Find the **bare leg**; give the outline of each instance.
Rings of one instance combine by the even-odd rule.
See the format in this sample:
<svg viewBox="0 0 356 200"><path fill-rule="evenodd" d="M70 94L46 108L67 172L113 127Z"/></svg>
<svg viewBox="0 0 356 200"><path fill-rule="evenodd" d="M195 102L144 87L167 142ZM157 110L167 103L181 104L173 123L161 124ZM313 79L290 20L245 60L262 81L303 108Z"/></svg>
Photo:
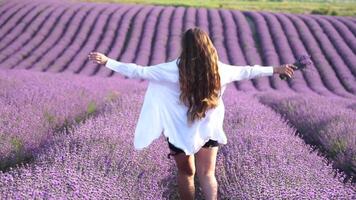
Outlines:
<svg viewBox="0 0 356 200"><path fill-rule="evenodd" d="M199 180L201 186L206 200L217 200L217 190L218 186L215 175L215 170L216 158L218 149L217 145L216 147L206 148L202 148L194 155L196 155L197 173Z"/></svg>
<svg viewBox="0 0 356 200"><path fill-rule="evenodd" d="M178 169L178 186L180 199L185 200L194 200L195 194L195 189L194 180L195 170L194 155L188 156L184 153L180 153L174 156Z"/></svg>

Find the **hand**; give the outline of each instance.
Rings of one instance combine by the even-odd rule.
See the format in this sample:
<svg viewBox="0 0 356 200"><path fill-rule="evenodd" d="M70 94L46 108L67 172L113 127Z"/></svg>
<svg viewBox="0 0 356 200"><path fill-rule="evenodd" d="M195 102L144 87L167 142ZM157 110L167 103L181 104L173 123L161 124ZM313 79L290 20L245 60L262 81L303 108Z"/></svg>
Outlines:
<svg viewBox="0 0 356 200"><path fill-rule="evenodd" d="M90 52L88 56L89 60L91 60L95 63L105 65L108 59L108 57L101 53L97 52Z"/></svg>
<svg viewBox="0 0 356 200"><path fill-rule="evenodd" d="M283 79L282 77L286 75L287 76L290 78L292 78L293 73L294 75L294 70L298 68L295 65L291 64L283 64L277 67L276 68L276 73L279 73L281 78Z"/></svg>

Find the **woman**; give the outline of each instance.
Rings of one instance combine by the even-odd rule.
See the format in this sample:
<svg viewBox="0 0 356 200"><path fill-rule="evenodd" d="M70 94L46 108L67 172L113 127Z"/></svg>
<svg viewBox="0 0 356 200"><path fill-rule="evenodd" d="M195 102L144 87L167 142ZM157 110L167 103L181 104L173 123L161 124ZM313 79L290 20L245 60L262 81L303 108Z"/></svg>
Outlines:
<svg viewBox="0 0 356 200"><path fill-rule="evenodd" d="M277 73L286 75L292 79L294 65L286 64L277 67L269 66L234 66L219 62L217 52L207 33L196 27L185 31L181 39L181 52L178 58L169 62L145 67L132 63L124 63L111 59L100 53L96 52L89 53L89 59L105 66L130 78L138 78L145 79L150 81L135 132L135 149L141 149L147 146L163 132L166 137L170 151L169 156L173 154L178 170L178 186L180 199L194 199L195 188L194 183L194 176L196 172L206 199L217 199L217 189L218 185L215 176L215 170L216 158L219 144L226 144L227 140L222 126L224 115L224 105L222 101L222 95L227 84L235 81L263 76L269 76Z"/></svg>

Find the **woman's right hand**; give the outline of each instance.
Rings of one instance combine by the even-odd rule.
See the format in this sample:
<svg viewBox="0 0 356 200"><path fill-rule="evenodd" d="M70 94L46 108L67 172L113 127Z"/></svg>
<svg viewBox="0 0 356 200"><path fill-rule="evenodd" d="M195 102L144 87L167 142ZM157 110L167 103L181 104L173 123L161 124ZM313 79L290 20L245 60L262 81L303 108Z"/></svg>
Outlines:
<svg viewBox="0 0 356 200"><path fill-rule="evenodd" d="M292 78L293 74L294 74L294 70L298 68L295 65L291 64L283 64L279 66L274 68L275 69L275 73L281 74L282 75L286 75L290 78Z"/></svg>

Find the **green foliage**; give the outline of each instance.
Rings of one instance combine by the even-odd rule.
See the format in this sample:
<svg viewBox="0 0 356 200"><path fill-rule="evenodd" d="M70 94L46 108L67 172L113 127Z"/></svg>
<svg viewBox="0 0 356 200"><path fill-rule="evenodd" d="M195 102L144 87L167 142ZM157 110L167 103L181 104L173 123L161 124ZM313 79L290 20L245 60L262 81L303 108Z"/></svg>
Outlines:
<svg viewBox="0 0 356 200"><path fill-rule="evenodd" d="M13 148L16 153L20 152L22 150L23 146L22 142L19 138L13 137L10 141Z"/></svg>
<svg viewBox="0 0 356 200"><path fill-rule="evenodd" d="M22 164L31 162L34 158L32 155L25 151L24 147L23 142L20 138L14 137L12 137L9 141L12 146L12 148L13 156L2 158L2 160L0 160L0 171L6 172L6 171L19 164ZM1 145L1 141L0 143Z"/></svg>
<svg viewBox="0 0 356 200"><path fill-rule="evenodd" d="M311 14L328 15L338 15L337 11L334 10L330 8L321 7L321 8L315 9L314 8L311 12Z"/></svg>
<svg viewBox="0 0 356 200"><path fill-rule="evenodd" d="M79 115L75 117L75 121L76 123L80 123L83 119L84 118L80 115Z"/></svg>
<svg viewBox="0 0 356 200"><path fill-rule="evenodd" d="M97 107L95 101L90 101L87 107L87 115L89 115L95 112Z"/></svg>
<svg viewBox="0 0 356 200"><path fill-rule="evenodd" d="M46 110L45 110L43 114L46 119L49 123L50 124L54 124L55 122L55 116L51 114Z"/></svg>
<svg viewBox="0 0 356 200"><path fill-rule="evenodd" d="M96 102L92 100L92 101L89 102L87 106L86 112L84 114L80 114L74 117L75 122L78 123L82 122L83 121L90 115L97 111L97 107Z"/></svg>
<svg viewBox="0 0 356 200"><path fill-rule="evenodd" d="M339 154L345 151L346 150L346 146L347 146L346 142L340 139L332 141L332 145L330 151L331 156L330 154L330 156L335 157Z"/></svg>
<svg viewBox="0 0 356 200"><path fill-rule="evenodd" d="M243 11L264 11L277 12L290 13L334 15L347 16L356 16L356 1L352 0L223 0L225 1L217 0L169 0L171 1L163 0L81 0L79 1L100 2L122 3L137 4L146 4L166 6L196 7L215 8L229 9L233 9ZM325 7L329 7L326 10Z"/></svg>
<svg viewBox="0 0 356 200"><path fill-rule="evenodd" d="M331 15L335 16L338 15L337 11L334 10L330 12L330 16Z"/></svg>

